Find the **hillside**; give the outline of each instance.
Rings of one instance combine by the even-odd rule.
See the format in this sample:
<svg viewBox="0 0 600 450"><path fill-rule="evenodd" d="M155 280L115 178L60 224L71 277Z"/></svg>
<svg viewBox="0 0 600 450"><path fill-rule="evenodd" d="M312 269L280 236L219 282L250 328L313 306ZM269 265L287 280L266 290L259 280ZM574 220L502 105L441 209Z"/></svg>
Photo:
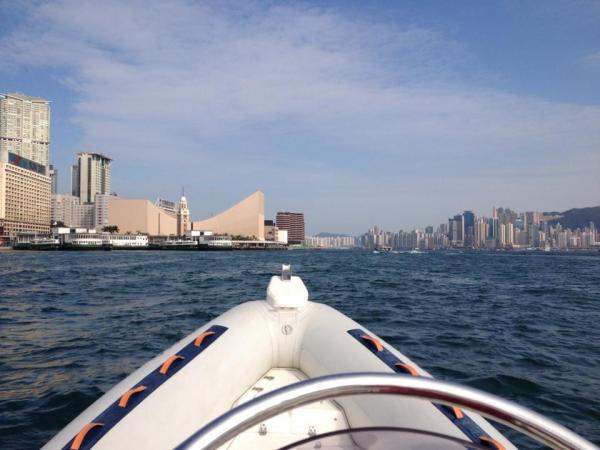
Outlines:
<svg viewBox="0 0 600 450"><path fill-rule="evenodd" d="M579 208L574 208L561 213L553 212L545 212L544 215L553 216L560 216L557 218L549 222L552 224L560 223L563 227L573 229L582 228L587 227L591 221L595 224L596 228L600 228L600 206L595 207Z"/></svg>

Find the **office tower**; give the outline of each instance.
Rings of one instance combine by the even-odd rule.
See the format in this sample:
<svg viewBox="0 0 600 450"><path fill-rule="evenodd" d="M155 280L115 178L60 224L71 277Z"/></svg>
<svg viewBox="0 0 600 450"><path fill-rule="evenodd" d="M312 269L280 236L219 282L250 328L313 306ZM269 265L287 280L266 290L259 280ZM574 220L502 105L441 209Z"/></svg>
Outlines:
<svg viewBox="0 0 600 450"><path fill-rule="evenodd" d="M300 244L304 242L305 236L305 228L304 215L303 213L289 212L278 212L276 216L276 226L281 230L287 230L288 234L288 242L291 244ZM382 240L378 235L376 239Z"/></svg>
<svg viewBox="0 0 600 450"><path fill-rule="evenodd" d="M50 210L51 180L48 174L49 146L50 132L49 128L50 118L49 101L20 94L0 94L0 245L5 245L20 232L32 232L44 234L50 232Z"/></svg>
<svg viewBox="0 0 600 450"><path fill-rule="evenodd" d="M505 226L505 238L504 236L505 245L509 247L512 247L514 243L514 228L512 223L507 223Z"/></svg>
<svg viewBox="0 0 600 450"><path fill-rule="evenodd" d="M464 211L463 215L464 245L470 247L474 246L474 235L475 219L475 215L470 211Z"/></svg>
<svg viewBox="0 0 600 450"><path fill-rule="evenodd" d="M488 220L488 239L493 241L497 241L498 239L498 231L499 221L497 217L493 217L489 219Z"/></svg>
<svg viewBox="0 0 600 450"><path fill-rule="evenodd" d="M43 175L48 175L50 136L50 106L47 100L18 93L10 93L8 94L0 94L0 149L41 165L47 170Z"/></svg>
<svg viewBox="0 0 600 450"><path fill-rule="evenodd" d="M499 224L498 235L498 239L497 241L500 248L504 247L506 244L505 238L506 236L506 225L504 224Z"/></svg>
<svg viewBox="0 0 600 450"><path fill-rule="evenodd" d="M462 246L464 242L464 224L462 215L457 215L449 219L449 223L448 225L449 231L448 235L451 245L456 246Z"/></svg>
<svg viewBox="0 0 600 450"><path fill-rule="evenodd" d="M93 153L83 152L79 154L77 173L78 195L82 203L93 203L95 199L96 194L110 194L111 168L111 158L98 153Z"/></svg>
<svg viewBox="0 0 600 450"><path fill-rule="evenodd" d="M51 194L56 194L58 190L58 170L53 167L55 166L51 165L49 167L49 175L51 179Z"/></svg>
<svg viewBox="0 0 600 450"><path fill-rule="evenodd" d="M190 225L190 218L189 220L190 215L187 203L187 200L185 196L182 196L180 200L179 207L177 214L177 232L178 236L184 236L189 229Z"/></svg>
<svg viewBox="0 0 600 450"><path fill-rule="evenodd" d="M476 248L485 248L486 241L487 237L487 225L485 217L478 217L475 221L475 229L474 238L475 240L474 244Z"/></svg>

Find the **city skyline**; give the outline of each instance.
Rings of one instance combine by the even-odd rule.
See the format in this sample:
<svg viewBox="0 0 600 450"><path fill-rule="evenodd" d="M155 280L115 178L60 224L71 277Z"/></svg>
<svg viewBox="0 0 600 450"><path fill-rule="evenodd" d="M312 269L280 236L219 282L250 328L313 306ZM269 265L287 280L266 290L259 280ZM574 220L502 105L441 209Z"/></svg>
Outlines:
<svg viewBox="0 0 600 450"><path fill-rule="evenodd" d="M377 7L354 2L329 4L213 3L198 5L178 1L148 7L140 3L41 2L17 5L1 0L0 83L3 92L21 91L52 101L52 162L59 171L59 191L65 193L73 154L83 151L106 153L120 162L112 181L118 194L141 198L175 198L184 184L192 210L205 217L246 193L259 189L270 194L266 214L272 217L280 205L306 213L308 230L357 234L375 220L386 227L424 226L467 206L483 212L489 203L513 205L517 210L561 210L597 204L600 191L600 41L597 32L600 8L595 2L560 2L477 6L476 2L466 2L463 12L439 2L408 2L401 6L386 1Z"/></svg>

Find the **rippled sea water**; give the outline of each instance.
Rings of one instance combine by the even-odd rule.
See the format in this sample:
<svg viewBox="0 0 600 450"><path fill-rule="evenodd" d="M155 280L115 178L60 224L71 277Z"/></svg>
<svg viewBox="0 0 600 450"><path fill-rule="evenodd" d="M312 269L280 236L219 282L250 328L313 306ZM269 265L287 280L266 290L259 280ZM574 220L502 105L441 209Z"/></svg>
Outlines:
<svg viewBox="0 0 600 450"><path fill-rule="evenodd" d="M289 262L305 282L313 299L333 306L368 327L440 379L456 381L503 396L544 413L600 445L600 253L525 254L511 253L471 253L375 254L357 251L213 252L1 252L0 257L0 449L38 448L108 389L153 356L213 318L242 301L264 298L269 277L279 272L281 263ZM510 433L510 437L519 445L532 448L529 442Z"/></svg>

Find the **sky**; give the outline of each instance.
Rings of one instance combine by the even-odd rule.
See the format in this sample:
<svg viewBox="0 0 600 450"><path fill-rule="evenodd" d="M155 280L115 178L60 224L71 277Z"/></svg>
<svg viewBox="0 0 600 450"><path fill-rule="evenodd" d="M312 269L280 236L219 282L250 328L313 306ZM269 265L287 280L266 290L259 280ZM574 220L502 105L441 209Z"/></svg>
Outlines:
<svg viewBox="0 0 600 450"><path fill-rule="evenodd" d="M493 205L520 210L562 211L570 208L600 205L600 0L544 1L339 1L335 2L231 1L95 1L70 0L17 2L0 0L0 92L22 92L52 101L51 162L60 170L59 191L69 191L69 168L79 151L97 151L113 157L112 190L125 197L178 199L184 189L195 221L217 213L259 189L265 193L267 219L279 210L304 211L308 232L362 233L375 224L391 231L438 224L466 209L489 215Z"/></svg>

